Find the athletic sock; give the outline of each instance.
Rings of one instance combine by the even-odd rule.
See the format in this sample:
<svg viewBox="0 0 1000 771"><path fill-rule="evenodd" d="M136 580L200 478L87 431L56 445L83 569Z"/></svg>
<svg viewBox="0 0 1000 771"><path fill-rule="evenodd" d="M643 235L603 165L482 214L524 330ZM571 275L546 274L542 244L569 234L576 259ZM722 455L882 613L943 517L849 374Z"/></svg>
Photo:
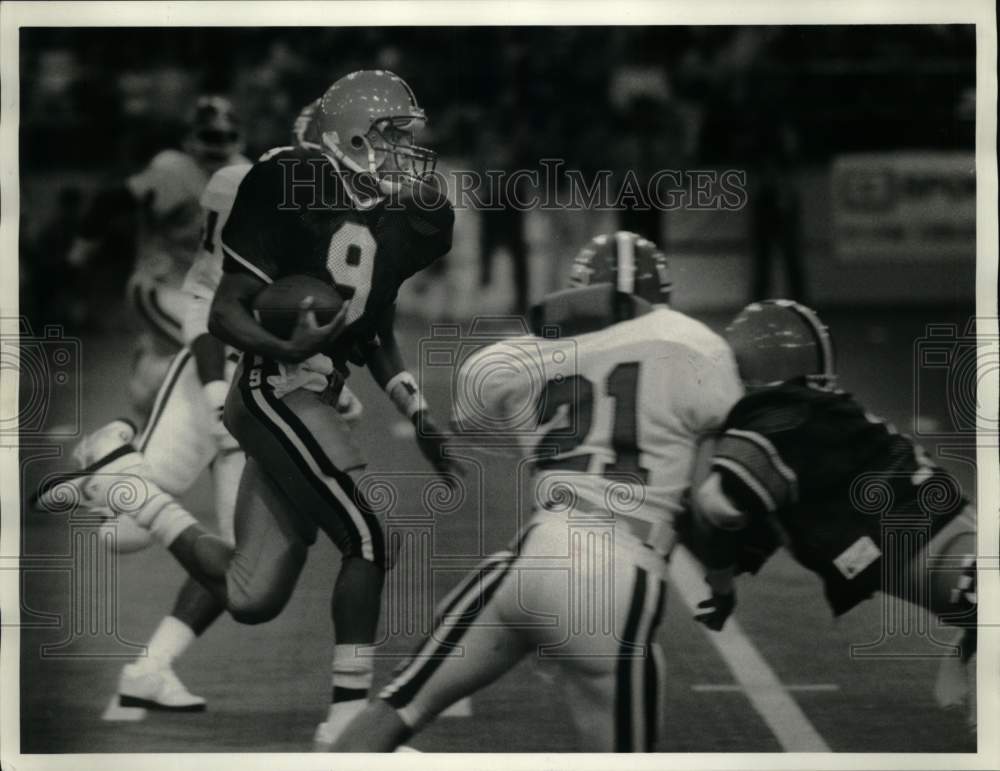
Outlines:
<svg viewBox="0 0 1000 771"><path fill-rule="evenodd" d="M88 493L90 497L113 510L117 516L131 516L139 526L149 531L153 538L167 548L179 534L196 521L193 516L182 507L173 496L165 492L156 484L150 480L150 468L140 453L134 452L115 460L88 482Z"/></svg>
<svg viewBox="0 0 1000 771"><path fill-rule="evenodd" d="M328 714L328 720L349 704L359 708L365 704L373 681L373 662L370 656L358 655L357 649L365 645L363 643L335 645L332 669L332 687L331 704Z"/></svg>
<svg viewBox="0 0 1000 771"><path fill-rule="evenodd" d="M172 616L167 616L160 623L149 642L147 646L147 657L136 660L141 666L151 668L160 668L171 665L173 661L184 653L195 638L195 634L187 624Z"/></svg>
<svg viewBox="0 0 1000 771"><path fill-rule="evenodd" d="M148 529L156 541L165 547L169 547L181 532L198 521L171 496L147 482L147 486L151 488L149 497L140 510L132 515L140 525Z"/></svg>

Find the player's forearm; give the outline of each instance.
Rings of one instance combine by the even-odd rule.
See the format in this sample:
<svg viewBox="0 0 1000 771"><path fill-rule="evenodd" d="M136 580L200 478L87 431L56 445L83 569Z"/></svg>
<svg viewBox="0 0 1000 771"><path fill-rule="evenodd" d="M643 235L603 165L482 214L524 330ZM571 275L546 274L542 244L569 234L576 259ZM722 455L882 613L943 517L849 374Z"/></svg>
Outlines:
<svg viewBox="0 0 1000 771"><path fill-rule="evenodd" d="M406 369L405 363L393 333L380 334L381 345L372 351L368 358L368 368L376 382L382 387L399 412L415 423L424 426L434 426L428 415L428 406L420 391L415 378Z"/></svg>
<svg viewBox="0 0 1000 771"><path fill-rule="evenodd" d="M225 344L208 332L197 337L188 344L195 359L197 373L202 384L206 385L213 382L225 380Z"/></svg>
<svg viewBox="0 0 1000 771"><path fill-rule="evenodd" d="M223 279L213 300L209 316L209 332L220 340L244 352L280 360L294 360L295 356L287 342L267 331L255 319L249 309L249 304L261 287L250 283L255 280L244 277L231 278L228 274Z"/></svg>
<svg viewBox="0 0 1000 771"><path fill-rule="evenodd" d="M385 389L387 385L393 378L406 371L406 365L394 336L391 332L387 334L380 334L380 345L372 351L367 360L369 370L373 378L381 388Z"/></svg>
<svg viewBox="0 0 1000 771"><path fill-rule="evenodd" d="M742 536L748 520L746 514L737 508L722 490L719 473L711 472L695 491L692 498L693 518L693 535L696 551L710 571L724 571L732 567L737 561Z"/></svg>

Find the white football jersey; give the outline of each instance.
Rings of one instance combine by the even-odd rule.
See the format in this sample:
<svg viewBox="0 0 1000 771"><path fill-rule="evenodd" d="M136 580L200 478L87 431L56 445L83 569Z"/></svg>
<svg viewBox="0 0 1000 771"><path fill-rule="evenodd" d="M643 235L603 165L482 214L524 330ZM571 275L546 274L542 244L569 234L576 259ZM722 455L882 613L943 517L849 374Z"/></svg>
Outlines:
<svg viewBox="0 0 1000 771"><path fill-rule="evenodd" d="M204 299L211 300L221 280L223 258L220 235L231 211L240 183L253 166L247 162L225 167L219 170L212 176L200 197L200 203L204 217L204 227L199 255L185 276L182 289Z"/></svg>
<svg viewBox="0 0 1000 771"><path fill-rule="evenodd" d="M137 248L136 273L155 279L178 285L199 252L202 234L201 197L209 178L208 173L188 153L171 149L158 153L144 170L126 179L126 185L139 202L141 212ZM232 158L232 163L246 163L247 159L239 155Z"/></svg>
<svg viewBox="0 0 1000 771"><path fill-rule="evenodd" d="M208 319L211 302L222 276L222 253L219 235L229 215L240 183L253 165L247 162L225 167L215 172L200 196L203 226L200 232L200 245L197 257L184 276L182 288L190 301L186 303L183 331L185 342L189 344L203 334L208 333Z"/></svg>
<svg viewBox="0 0 1000 771"><path fill-rule="evenodd" d="M742 392L735 361L726 342L700 322L669 308L658 307L645 315L571 338L557 339L523 336L495 343L472 354L462 363L455 392L455 420L464 430L513 435L536 464L535 502L542 507L550 500L562 508L576 500L588 508L644 519L659 530L671 525L684 505L684 495L690 484L699 439L719 428Z"/></svg>
<svg viewBox="0 0 1000 771"><path fill-rule="evenodd" d="M252 163L244 162L222 168L211 177L201 196L201 206L204 212L204 229L200 254L184 277L183 290L195 298L189 305L184 324L184 335L186 342L190 343L199 336L208 332L208 320L211 302L223 276L223 256L221 235L232 209L240 184L252 167ZM329 375L334 371L333 361L323 354L316 354L298 365L279 363L280 374L269 377L269 383L274 386L279 397L292 390L303 388L319 392L326 389ZM274 153L289 148L276 148L262 155L262 161Z"/></svg>

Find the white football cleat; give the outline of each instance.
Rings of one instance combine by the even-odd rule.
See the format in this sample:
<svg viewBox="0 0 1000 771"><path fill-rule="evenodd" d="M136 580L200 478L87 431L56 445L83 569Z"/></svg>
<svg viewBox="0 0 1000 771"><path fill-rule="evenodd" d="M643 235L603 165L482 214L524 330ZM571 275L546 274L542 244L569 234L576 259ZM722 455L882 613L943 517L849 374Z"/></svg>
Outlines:
<svg viewBox="0 0 1000 771"><path fill-rule="evenodd" d="M108 455L123 445L131 443L137 434L137 429L131 421L125 418L118 418L84 437L76 446L72 452L72 456L82 470L100 462Z"/></svg>
<svg viewBox="0 0 1000 771"><path fill-rule="evenodd" d="M77 444L72 453L79 470L65 473L49 478L36 492L29 503L32 507L50 511L61 511L80 505L90 508L106 508L108 501L100 499L106 496L114 479L101 479L135 464L141 458L132 443L138 431L131 421L120 418L87 435Z"/></svg>
<svg viewBox="0 0 1000 771"><path fill-rule="evenodd" d="M364 710L368 703L367 699L356 700L338 703L331 708L331 713L327 720L319 724L314 735L313 752L330 752L333 745L351 721Z"/></svg>
<svg viewBox="0 0 1000 771"><path fill-rule="evenodd" d="M154 668L142 663L133 663L125 666L119 679L118 696L118 705L122 707L143 708L153 710L183 712L198 712L206 710L206 699L190 693L169 666Z"/></svg>

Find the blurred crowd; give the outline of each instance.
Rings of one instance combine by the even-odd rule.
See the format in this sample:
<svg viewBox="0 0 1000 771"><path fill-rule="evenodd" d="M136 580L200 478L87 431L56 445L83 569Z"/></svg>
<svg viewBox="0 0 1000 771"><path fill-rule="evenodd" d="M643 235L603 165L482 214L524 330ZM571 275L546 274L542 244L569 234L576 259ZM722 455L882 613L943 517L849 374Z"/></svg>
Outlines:
<svg viewBox="0 0 1000 771"><path fill-rule="evenodd" d="M447 158L471 168L535 168L540 158L558 158L587 175L601 169L647 175L658 169L730 165L750 170L764 206L755 224L765 240L775 222L794 221L794 204L776 192L791 168L827 162L837 152L891 148L971 149L974 144L975 32L971 26L739 27L272 28L26 29L21 34L21 153L22 197L34 178L63 180L23 207L22 280L26 293L54 290L36 279L61 263L82 194L74 179L105 181L136 171L158 150L178 143L184 118L196 94L212 92L229 94L243 115L249 156L287 141L295 112L342 74L358 68L387 67L407 79L430 118L425 142ZM491 279L491 253L502 246L512 255L519 297L527 297L523 217L506 213L482 224L480 281ZM620 225L655 237L666 228L659 211L623 212Z"/></svg>

